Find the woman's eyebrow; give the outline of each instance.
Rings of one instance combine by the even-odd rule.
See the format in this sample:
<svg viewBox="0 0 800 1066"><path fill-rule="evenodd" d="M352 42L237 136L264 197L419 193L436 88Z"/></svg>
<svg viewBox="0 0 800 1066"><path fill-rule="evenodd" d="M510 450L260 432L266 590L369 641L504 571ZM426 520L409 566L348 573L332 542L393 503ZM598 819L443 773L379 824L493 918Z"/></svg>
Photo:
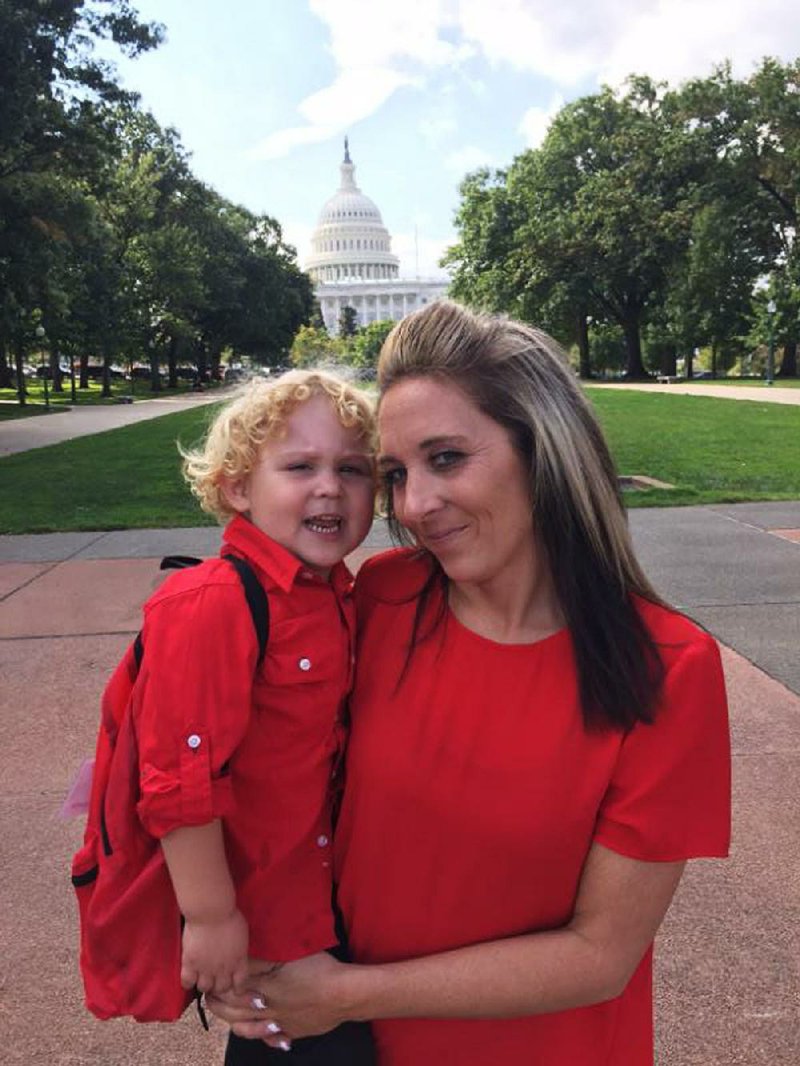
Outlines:
<svg viewBox="0 0 800 1066"><path fill-rule="evenodd" d="M467 440L464 436L454 434L450 435L442 435L423 439L417 446L418 450L425 452L435 448L447 445L452 446L464 446ZM383 466L401 462L394 457L388 454L383 454L378 456L377 462L379 466Z"/></svg>

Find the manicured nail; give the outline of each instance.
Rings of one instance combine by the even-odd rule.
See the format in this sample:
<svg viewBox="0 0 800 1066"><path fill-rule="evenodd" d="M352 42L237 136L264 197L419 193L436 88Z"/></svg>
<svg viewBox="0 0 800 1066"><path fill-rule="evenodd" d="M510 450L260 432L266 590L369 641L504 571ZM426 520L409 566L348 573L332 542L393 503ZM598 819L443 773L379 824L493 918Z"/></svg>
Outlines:
<svg viewBox="0 0 800 1066"><path fill-rule="evenodd" d="M291 1042L284 1040L279 1042L277 1046L282 1050L287 1052L291 1050Z"/></svg>
<svg viewBox="0 0 800 1066"><path fill-rule="evenodd" d="M266 1031L271 1034L275 1034L280 1032L280 1027L276 1022L271 1021L266 1024Z"/></svg>
<svg viewBox="0 0 800 1066"><path fill-rule="evenodd" d="M267 1005L264 999L259 995L253 995L251 1002L253 1008L259 1010L265 1010Z"/></svg>

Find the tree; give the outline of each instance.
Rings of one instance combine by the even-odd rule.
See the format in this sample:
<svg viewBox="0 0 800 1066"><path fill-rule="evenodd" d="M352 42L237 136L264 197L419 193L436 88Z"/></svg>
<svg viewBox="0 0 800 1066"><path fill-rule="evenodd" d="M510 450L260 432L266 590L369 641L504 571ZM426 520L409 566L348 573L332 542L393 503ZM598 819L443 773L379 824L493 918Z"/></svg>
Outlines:
<svg viewBox="0 0 800 1066"><path fill-rule="evenodd" d="M106 143L105 114L112 103L131 98L116 83L112 65L93 56L96 41L110 38L129 56L156 46L160 39L161 27L141 23L127 0L102 0L90 6L81 1L0 0L0 293L0 353L13 346L19 374L29 337L25 325L34 313L64 319L68 301L62 275L68 266L69 250L85 237L84 225L94 215L86 177L96 166ZM20 381L20 398L24 400L24 384ZM45 322L51 336L54 323Z"/></svg>
<svg viewBox="0 0 800 1066"><path fill-rule="evenodd" d="M358 329L358 316L356 310L351 305L347 305L342 308L338 322L338 332L340 337L347 339L355 336Z"/></svg>
<svg viewBox="0 0 800 1066"><path fill-rule="evenodd" d="M370 323L359 329L351 341L349 363L355 367L363 369L374 369L384 342L396 324L393 320L383 320Z"/></svg>
<svg viewBox="0 0 800 1066"><path fill-rule="evenodd" d="M778 305L776 339L784 343L784 357L780 372L784 376L797 376L798 313L800 309L800 253L796 239L800 201L800 60L784 65L768 57L748 80L734 80L729 64L721 65L710 78L693 80L682 89L685 104L721 161L720 172L728 178L723 197L729 212L734 205L743 205L749 226L739 231L746 231L753 262L760 276L772 275L774 296Z"/></svg>
<svg viewBox="0 0 800 1066"><path fill-rule="evenodd" d="M329 335L327 330L308 325L301 325L293 341L290 352L290 359L294 367L306 368L339 362L342 352L342 341Z"/></svg>

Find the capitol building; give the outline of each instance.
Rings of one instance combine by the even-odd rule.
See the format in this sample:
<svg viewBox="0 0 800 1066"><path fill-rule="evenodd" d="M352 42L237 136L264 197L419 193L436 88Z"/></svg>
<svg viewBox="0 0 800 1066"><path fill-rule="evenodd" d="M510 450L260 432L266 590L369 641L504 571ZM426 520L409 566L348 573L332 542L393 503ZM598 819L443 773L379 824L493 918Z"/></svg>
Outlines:
<svg viewBox="0 0 800 1066"><path fill-rule="evenodd" d="M311 252L304 265L315 285L315 292L326 328L333 334L338 333L341 311L348 305L355 310L359 326L382 320L398 321L411 312L444 295L448 284L446 280L403 279L399 274L399 259L391 252L391 237L374 202L361 191L355 181L355 168L350 156L346 137L340 187L322 208L311 241Z"/></svg>

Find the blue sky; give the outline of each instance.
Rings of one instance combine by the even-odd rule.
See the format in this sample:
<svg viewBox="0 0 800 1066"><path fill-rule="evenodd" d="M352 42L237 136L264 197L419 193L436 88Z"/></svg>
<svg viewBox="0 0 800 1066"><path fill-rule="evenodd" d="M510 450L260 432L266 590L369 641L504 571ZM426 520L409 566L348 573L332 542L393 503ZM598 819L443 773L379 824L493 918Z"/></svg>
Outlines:
<svg viewBox="0 0 800 1066"><path fill-rule="evenodd" d="M474 0L133 0L143 19L163 22L168 35L161 48L134 61L117 61L123 84L137 91L162 124L176 127L192 156L194 173L231 199L276 217L303 260L319 209L338 186L343 136L348 133L358 184L380 207L404 275L436 276L438 256L454 238L453 220L461 177L479 165L506 166L518 152L541 141L549 116L566 101L595 90L601 83L618 84L632 71L674 81L707 73L726 57L743 76L767 53L791 61L800 51L800 4L792 0Z"/></svg>

